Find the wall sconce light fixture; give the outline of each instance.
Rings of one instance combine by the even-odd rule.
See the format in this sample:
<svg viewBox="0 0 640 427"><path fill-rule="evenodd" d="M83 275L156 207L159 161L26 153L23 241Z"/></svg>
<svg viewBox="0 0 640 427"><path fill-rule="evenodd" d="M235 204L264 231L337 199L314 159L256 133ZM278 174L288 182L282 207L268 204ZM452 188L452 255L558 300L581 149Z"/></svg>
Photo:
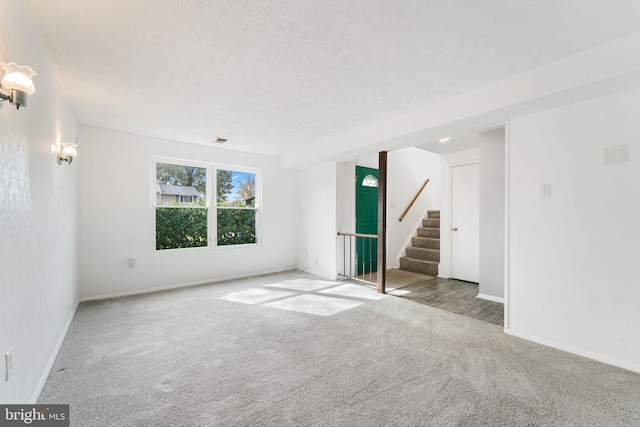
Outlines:
<svg viewBox="0 0 640 427"><path fill-rule="evenodd" d="M58 164L60 165L64 162L70 164L73 162L73 158L78 155L77 148L78 144L72 143L62 143L62 150L58 152L57 157Z"/></svg>
<svg viewBox="0 0 640 427"><path fill-rule="evenodd" d="M3 101L9 100L11 104L16 105L17 109L27 106L27 96L35 93L35 87L31 78L37 74L28 66L19 66L13 62L7 63L2 62L0 65L5 72L4 76L0 82L0 109Z"/></svg>

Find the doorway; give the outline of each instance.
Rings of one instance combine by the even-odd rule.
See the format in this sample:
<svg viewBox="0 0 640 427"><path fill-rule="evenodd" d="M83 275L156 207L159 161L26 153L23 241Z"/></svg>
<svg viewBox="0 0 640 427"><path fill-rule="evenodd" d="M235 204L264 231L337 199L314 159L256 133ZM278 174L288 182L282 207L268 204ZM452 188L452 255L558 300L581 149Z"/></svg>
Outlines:
<svg viewBox="0 0 640 427"><path fill-rule="evenodd" d="M451 220L451 278L470 282L479 283L479 163L471 163L452 167L451 184L451 199L452 203Z"/></svg>
<svg viewBox="0 0 640 427"><path fill-rule="evenodd" d="M356 166L356 214L355 229L356 233L367 234L377 234L378 228L378 169ZM358 275L376 271L377 265L377 239L356 237L356 251L358 270Z"/></svg>

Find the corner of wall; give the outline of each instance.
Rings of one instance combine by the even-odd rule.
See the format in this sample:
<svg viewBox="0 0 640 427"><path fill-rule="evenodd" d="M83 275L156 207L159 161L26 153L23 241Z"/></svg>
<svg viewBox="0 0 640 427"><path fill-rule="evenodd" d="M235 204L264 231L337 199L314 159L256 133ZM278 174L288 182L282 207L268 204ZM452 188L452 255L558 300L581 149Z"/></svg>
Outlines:
<svg viewBox="0 0 640 427"><path fill-rule="evenodd" d="M11 379L0 382L0 403L22 403L36 400L75 310L78 301L77 244L76 164L58 165L51 146L60 146L61 142L75 141L77 129L76 121L57 84L52 68L32 27L22 2L3 1L0 5L0 49L3 61L13 61L32 67L38 74L34 81L38 91L29 97L29 107L17 110L6 104L0 111L0 170L10 172L11 180L0 183L1 189L11 195L0 208L6 213L0 226L0 295L0 322L2 326L0 337L0 355L12 347L15 367Z"/></svg>

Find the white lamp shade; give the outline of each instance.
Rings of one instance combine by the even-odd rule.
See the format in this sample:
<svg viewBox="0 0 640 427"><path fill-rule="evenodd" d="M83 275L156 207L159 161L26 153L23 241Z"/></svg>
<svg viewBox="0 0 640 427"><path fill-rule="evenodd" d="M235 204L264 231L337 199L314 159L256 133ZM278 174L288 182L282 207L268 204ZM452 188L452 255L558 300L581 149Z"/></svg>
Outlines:
<svg viewBox="0 0 640 427"><path fill-rule="evenodd" d="M31 78L37 74L28 66L19 66L13 62L7 64L3 62L0 64L4 70L5 74L1 82L2 86L7 90L18 90L24 92L29 95L33 94L36 90Z"/></svg>
<svg viewBox="0 0 640 427"><path fill-rule="evenodd" d="M77 144L71 143L63 143L62 155L66 157L74 157L78 155L76 147L77 147Z"/></svg>

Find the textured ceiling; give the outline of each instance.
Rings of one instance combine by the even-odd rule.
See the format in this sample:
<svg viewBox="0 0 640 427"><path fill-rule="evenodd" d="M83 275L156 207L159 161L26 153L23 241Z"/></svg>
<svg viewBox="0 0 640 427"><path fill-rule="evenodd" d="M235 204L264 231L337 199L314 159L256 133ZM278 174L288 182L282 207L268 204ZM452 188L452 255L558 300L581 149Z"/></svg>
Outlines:
<svg viewBox="0 0 640 427"><path fill-rule="evenodd" d="M387 119L556 60L640 30L640 0L485 0L481 1L428 0L395 1L381 0L212 1L190 0L24 0L28 13L51 59L58 80L79 123L186 142L209 144L217 137L229 138L225 148L277 155L320 144ZM468 148L469 143L444 146L439 151Z"/></svg>

